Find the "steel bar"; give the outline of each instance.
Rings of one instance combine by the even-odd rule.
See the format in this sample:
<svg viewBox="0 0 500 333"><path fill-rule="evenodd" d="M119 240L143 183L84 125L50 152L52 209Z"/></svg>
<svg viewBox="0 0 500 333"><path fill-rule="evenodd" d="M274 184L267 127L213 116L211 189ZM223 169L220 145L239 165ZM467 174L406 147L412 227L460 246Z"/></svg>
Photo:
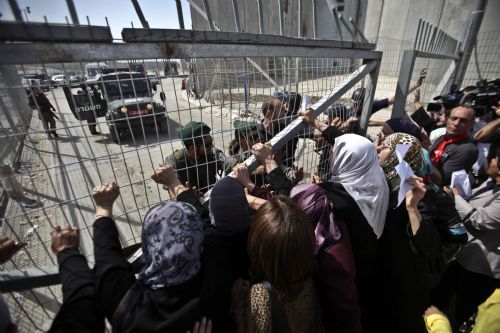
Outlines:
<svg viewBox="0 0 500 333"><path fill-rule="evenodd" d="M283 4L282 1L284 0L277 0L278 2L278 8L279 26L279 34L283 36L284 34L284 23L283 12L284 12L283 8Z"/></svg>
<svg viewBox="0 0 500 333"><path fill-rule="evenodd" d="M317 37L317 0L312 0L312 6L313 24L313 38L316 39Z"/></svg>
<svg viewBox="0 0 500 333"><path fill-rule="evenodd" d="M428 52L432 53L434 48L435 42L436 37L438 29L437 27L434 27L431 37L430 44L429 42Z"/></svg>
<svg viewBox="0 0 500 333"><path fill-rule="evenodd" d="M417 51L413 50L404 51L399 73L398 83L397 83L395 99L392 110L391 118L401 117L405 116L406 100L411 79L415 62Z"/></svg>
<svg viewBox="0 0 500 333"><path fill-rule="evenodd" d="M12 12L16 21L21 22L23 22L24 21L22 15L22 13L17 2L17 0L9 0L9 4Z"/></svg>
<svg viewBox="0 0 500 333"><path fill-rule="evenodd" d="M138 2L138 0L131 0L135 10L138 16L140 21L143 28L150 28L149 25L149 24L145 18L141 8Z"/></svg>
<svg viewBox="0 0 500 333"><path fill-rule="evenodd" d="M484 15L485 9L487 4L487 0L476 0L476 6L470 17L470 25L466 35L464 37L463 44L461 48L462 54L460 62L457 68L457 72L454 81L454 83L461 87L474 47L481 25Z"/></svg>
<svg viewBox="0 0 500 333"><path fill-rule="evenodd" d="M368 127L368 122L371 116L371 111L377 85L379 72L381 63L381 60L373 60L377 66L374 69L370 71L368 78L366 81L366 86L365 99L363 103L363 108L360 121L361 135L366 135Z"/></svg>
<svg viewBox="0 0 500 333"><path fill-rule="evenodd" d="M349 25L345 19L344 19L342 15L339 15L339 18L343 25L349 33L351 36L353 41L357 41L355 33L353 32L349 26Z"/></svg>
<svg viewBox="0 0 500 333"><path fill-rule="evenodd" d="M368 62L360 67L348 76L328 94L324 96L311 107L315 110L316 115L321 114L328 109L329 106L335 102L350 89L367 75L377 68L378 68L378 62L374 60ZM301 118L297 118L268 142L272 145L273 152L277 152L290 140L302 131L306 126ZM253 155L243 162L248 165L249 173L254 171L258 167L259 163Z"/></svg>
<svg viewBox="0 0 500 333"><path fill-rule="evenodd" d="M239 13L237 4L237 0L232 0L232 4L234 16L235 24L235 29L237 32L241 32L240 22L239 17Z"/></svg>
<svg viewBox="0 0 500 333"><path fill-rule="evenodd" d="M186 29L185 28L183 16L183 12L182 7L181 0L174 0L176 1L177 15L178 13L179 28L182 30Z"/></svg>
<svg viewBox="0 0 500 333"><path fill-rule="evenodd" d="M35 42L113 42L112 34L109 27L99 26L72 26L56 24L36 23L1 22L0 22L0 41L12 41Z"/></svg>
<svg viewBox="0 0 500 333"><path fill-rule="evenodd" d="M331 40L309 40L301 38L273 35L266 35L247 33L212 31L178 30L172 29L138 29L124 28L122 31L122 40L128 43L139 42L164 43L174 42L195 43L224 43L231 44L236 43L241 44L264 45L298 46L319 47L339 47L371 50L375 50L375 44L369 43L361 43L343 42Z"/></svg>
<svg viewBox="0 0 500 333"><path fill-rule="evenodd" d="M114 44L90 43L86 44L72 43L58 44L38 43L36 44L8 44L0 48L0 64L38 64L41 62L50 63L85 62L97 62L103 59L144 59L144 55L153 58L198 58L221 57L244 57L248 58L271 57L303 57L307 58L311 56L311 48L294 46L287 47L266 45L225 44L201 43L194 44L178 43L168 43L163 44L155 43ZM381 58L381 52L376 51L358 50L339 48L328 48L316 47L314 51L317 58L325 57L376 59Z"/></svg>
<svg viewBox="0 0 500 333"><path fill-rule="evenodd" d="M204 8L204 10L209 26L212 31L216 30L215 27L212 17L209 5L208 0L202 0ZM191 0L190 3L192 2Z"/></svg>
<svg viewBox="0 0 500 333"><path fill-rule="evenodd" d="M359 34L363 42L368 43L368 41L361 30L358 27L352 17L351 18L350 16L349 21L352 25L356 33Z"/></svg>
<svg viewBox="0 0 500 333"><path fill-rule="evenodd" d="M430 24L427 22L425 22L426 27L425 32L423 43L423 45L421 51L423 51L427 52L428 43L430 32L432 28Z"/></svg>
<svg viewBox="0 0 500 333"><path fill-rule="evenodd" d="M297 33L297 37L302 37L303 18L303 0L297 0L298 2L298 14Z"/></svg>
<svg viewBox="0 0 500 333"><path fill-rule="evenodd" d="M262 34L264 33L263 18L262 4L262 0L257 0L258 17L259 21L259 33Z"/></svg>
<svg viewBox="0 0 500 333"><path fill-rule="evenodd" d="M67 5L72 21L73 24L77 25L81 24L79 22L78 16L73 0L66 0Z"/></svg>
<svg viewBox="0 0 500 333"><path fill-rule="evenodd" d="M332 10L332 14L334 18L334 20L338 30L340 39L342 42L344 41L343 38L341 26L339 20L339 15L336 9L336 7L333 7Z"/></svg>
<svg viewBox="0 0 500 333"><path fill-rule="evenodd" d="M416 51L419 47L420 38L422 23L422 19L420 18L418 23L417 30L414 43L414 48Z"/></svg>

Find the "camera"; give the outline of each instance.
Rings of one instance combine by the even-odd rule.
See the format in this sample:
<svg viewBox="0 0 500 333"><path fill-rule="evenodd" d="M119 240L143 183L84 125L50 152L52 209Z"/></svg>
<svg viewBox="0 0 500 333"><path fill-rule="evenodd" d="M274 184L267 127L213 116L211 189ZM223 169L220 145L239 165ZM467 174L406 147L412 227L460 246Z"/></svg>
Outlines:
<svg viewBox="0 0 500 333"><path fill-rule="evenodd" d="M500 85L500 79L491 81L482 80L476 83L477 88L471 91L462 98L459 105L465 105L471 107L475 110L475 116L481 117L485 115L491 111L493 106L497 106L499 99L500 95L499 91Z"/></svg>
<svg viewBox="0 0 500 333"><path fill-rule="evenodd" d="M456 84L453 84L450 89L449 93L444 95L440 95L433 98L435 100L441 100L440 104L447 110L450 110L460 105L461 105L461 100L463 99L464 95L458 88Z"/></svg>

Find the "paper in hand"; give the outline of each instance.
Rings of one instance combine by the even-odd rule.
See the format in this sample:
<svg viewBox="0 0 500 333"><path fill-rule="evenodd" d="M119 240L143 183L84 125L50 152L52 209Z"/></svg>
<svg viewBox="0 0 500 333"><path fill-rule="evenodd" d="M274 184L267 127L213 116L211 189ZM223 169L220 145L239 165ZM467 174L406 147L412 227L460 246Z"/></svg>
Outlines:
<svg viewBox="0 0 500 333"><path fill-rule="evenodd" d="M414 174L411 168L407 162L403 160L403 159L407 152L410 147L410 144L396 144L396 154L400 163L395 167L396 172L400 178L400 186L398 194L398 202L397 207L402 203L405 198L407 192L411 191L415 187L407 182L408 179L414 176Z"/></svg>
<svg viewBox="0 0 500 333"><path fill-rule="evenodd" d="M466 199L468 199L471 195L471 186L469 177L468 173L464 170L460 170L452 173L450 188L457 188L460 192L461 195Z"/></svg>

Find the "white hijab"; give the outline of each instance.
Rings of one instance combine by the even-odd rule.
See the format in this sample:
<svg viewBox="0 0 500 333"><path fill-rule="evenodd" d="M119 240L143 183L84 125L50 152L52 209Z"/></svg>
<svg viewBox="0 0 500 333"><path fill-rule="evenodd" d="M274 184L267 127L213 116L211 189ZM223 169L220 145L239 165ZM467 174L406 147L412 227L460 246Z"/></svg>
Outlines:
<svg viewBox="0 0 500 333"><path fill-rule="evenodd" d="M333 155L330 169L332 177L331 181L341 183L346 190L356 202L378 239L382 235L389 203L389 188L383 171L380 166L376 150L372 143L364 137L354 134L346 134L336 138L333 150Z"/></svg>

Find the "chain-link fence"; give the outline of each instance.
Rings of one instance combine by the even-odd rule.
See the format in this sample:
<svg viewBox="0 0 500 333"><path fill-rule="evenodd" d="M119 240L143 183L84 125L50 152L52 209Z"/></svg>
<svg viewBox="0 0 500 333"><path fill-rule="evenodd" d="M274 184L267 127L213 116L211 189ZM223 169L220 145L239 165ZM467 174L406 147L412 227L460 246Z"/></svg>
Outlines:
<svg viewBox="0 0 500 333"><path fill-rule="evenodd" d="M10 199L5 207L2 233L15 240L28 242L28 246L0 268L5 272L22 271L29 275L57 274L57 261L50 249L50 232L56 225L78 227L81 235L80 249L92 266L93 260L92 229L95 207L91 198L92 188L98 184L117 181L121 194L115 206L114 212L123 248L140 242L142 219L149 208L161 200L170 200L169 193L149 178L153 168L184 147L177 130L191 121L202 121L210 127L214 145L213 153L219 152L216 160L243 161L249 152L241 150L241 156L228 153L236 137L235 120L259 123L263 120L262 104L272 101L273 92L280 91L287 95L293 92L309 97L313 105L326 95L345 105L349 107L349 98L354 90L364 85L370 89L371 79L361 80L365 75L376 71L380 53L366 49L347 49L320 45L312 55L308 47L291 45L291 51L283 46L256 45L231 48L232 45L203 45L199 42L190 46L189 51L179 51L185 58L160 58L144 59L139 56L124 59L123 54L140 54L141 49L151 47L156 50L147 54L161 54L160 47L151 44L107 45L102 54L113 55L108 58L87 58L78 51L86 45L57 45L81 60L55 63L50 61L49 45L38 45L39 49L26 45L19 46L34 53L20 65L5 65L19 77L13 87L24 94L16 103L29 110L17 132L10 132L10 124L3 125L6 140L25 139L13 177L22 187L22 194L36 203L32 206L23 205L20 200ZM14 289L6 296L22 332L47 329L58 310L61 298L59 285L50 287ZM302 132L296 138L297 145L292 154L295 166L304 168L304 179L294 178L297 174L293 168L282 166L294 181L309 181L312 174L319 172L320 161L326 162L322 145ZM55 129L48 119L36 90L41 90L55 110ZM29 82L29 86L22 86L21 79L31 76L34 68L50 80ZM101 74L84 82L83 76L88 75L89 63L99 64ZM290 109L282 121L282 125L290 124L298 116ZM369 68L362 64L364 59L372 61ZM292 148L286 147L282 154L289 155ZM4 62L15 63L16 59L4 58ZM9 110L1 105L2 114L8 114ZM170 69L174 62L178 67L176 71ZM215 178L225 176L222 169ZM200 159L198 165L211 163ZM322 114L319 119L327 119L328 115ZM168 66L168 75L161 75ZM2 94L12 95L2 88ZM371 103L368 95L364 104ZM122 53L124 45L129 52Z"/></svg>

